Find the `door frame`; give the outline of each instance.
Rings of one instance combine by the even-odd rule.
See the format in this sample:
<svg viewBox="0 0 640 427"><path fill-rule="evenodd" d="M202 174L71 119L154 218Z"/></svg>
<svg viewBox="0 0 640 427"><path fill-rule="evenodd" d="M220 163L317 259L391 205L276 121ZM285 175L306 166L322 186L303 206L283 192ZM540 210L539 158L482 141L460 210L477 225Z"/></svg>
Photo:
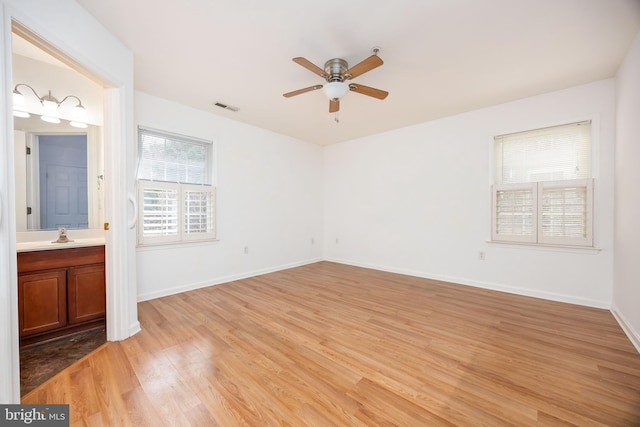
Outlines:
<svg viewBox="0 0 640 427"><path fill-rule="evenodd" d="M127 197L136 188L133 176L135 157L133 125L133 58L131 53L79 5L73 0L51 2L47 0L0 0L0 17L2 24L0 55L4 60L4 67L0 67L0 97L3 101L0 108L0 131L4 141L0 141L0 187L0 314L0 377L5 379L0 383L0 403L19 403L20 399L16 240L14 154L13 140L11 35L13 30L82 73L103 84L104 89L104 121L105 221L110 224L105 239L107 306L107 339L111 341L122 340L138 332L135 257L135 230L128 228L128 218L133 215L133 207L128 205ZM67 22L74 22L74 26L68 26Z"/></svg>

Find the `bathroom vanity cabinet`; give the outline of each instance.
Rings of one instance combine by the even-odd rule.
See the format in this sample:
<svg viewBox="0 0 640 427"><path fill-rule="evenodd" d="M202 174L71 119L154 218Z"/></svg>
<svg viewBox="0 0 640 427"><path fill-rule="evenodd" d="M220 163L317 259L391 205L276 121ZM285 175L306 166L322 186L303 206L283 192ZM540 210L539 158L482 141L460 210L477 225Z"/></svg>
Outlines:
<svg viewBox="0 0 640 427"><path fill-rule="evenodd" d="M72 248L19 252L17 261L18 271L18 291L20 340L22 345L28 344L95 327L104 326L106 309L105 274L105 256L104 245Z"/></svg>

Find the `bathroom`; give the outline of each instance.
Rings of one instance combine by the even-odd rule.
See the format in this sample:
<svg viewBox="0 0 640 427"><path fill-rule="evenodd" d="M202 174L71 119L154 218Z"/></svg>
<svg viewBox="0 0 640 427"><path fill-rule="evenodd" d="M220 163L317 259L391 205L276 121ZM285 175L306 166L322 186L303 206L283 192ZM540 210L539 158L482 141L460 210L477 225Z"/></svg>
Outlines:
<svg viewBox="0 0 640 427"><path fill-rule="evenodd" d="M102 117L103 87L13 32L12 51L15 178L16 246L18 254L18 305L20 338L21 396L71 363L106 341L105 308L104 234L107 227L104 221L104 177ZM76 263L88 251L94 251L96 256L83 261L90 269ZM73 248L73 261L59 261L71 257Z"/></svg>

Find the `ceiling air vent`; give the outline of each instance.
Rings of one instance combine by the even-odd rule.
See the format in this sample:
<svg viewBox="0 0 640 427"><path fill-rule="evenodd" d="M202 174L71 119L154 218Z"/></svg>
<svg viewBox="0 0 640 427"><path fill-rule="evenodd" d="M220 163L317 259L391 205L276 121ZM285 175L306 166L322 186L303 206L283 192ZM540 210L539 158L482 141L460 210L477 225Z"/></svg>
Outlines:
<svg viewBox="0 0 640 427"><path fill-rule="evenodd" d="M235 112L239 111L240 110L236 107L230 106L219 102L215 102L213 105L217 107L218 107Z"/></svg>

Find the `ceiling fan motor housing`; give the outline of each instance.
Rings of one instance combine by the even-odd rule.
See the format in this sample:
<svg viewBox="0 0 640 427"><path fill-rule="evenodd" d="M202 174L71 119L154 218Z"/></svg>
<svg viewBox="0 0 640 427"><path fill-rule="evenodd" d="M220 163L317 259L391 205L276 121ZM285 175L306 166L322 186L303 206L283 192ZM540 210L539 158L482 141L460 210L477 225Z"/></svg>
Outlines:
<svg viewBox="0 0 640 427"><path fill-rule="evenodd" d="M326 78L327 82L343 82L345 78L344 72L348 70L348 63L344 60L339 58L335 58L327 61L324 66L324 70L328 76Z"/></svg>

